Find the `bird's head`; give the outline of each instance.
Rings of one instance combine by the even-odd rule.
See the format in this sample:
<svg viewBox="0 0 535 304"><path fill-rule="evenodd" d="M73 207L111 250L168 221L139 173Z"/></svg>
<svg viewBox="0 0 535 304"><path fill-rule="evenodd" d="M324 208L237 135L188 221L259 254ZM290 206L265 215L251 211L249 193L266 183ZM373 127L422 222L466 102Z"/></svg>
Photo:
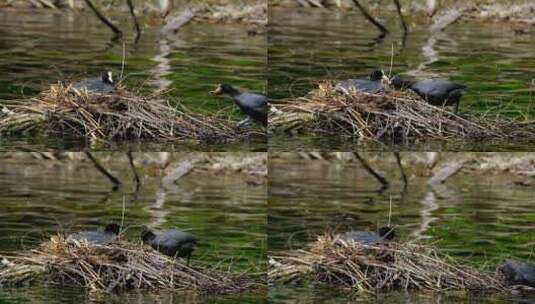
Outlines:
<svg viewBox="0 0 535 304"><path fill-rule="evenodd" d="M230 85L226 84L218 84L218 85L214 91L211 91L211 94L214 95L220 95L225 94L232 95L236 93L238 91Z"/></svg>
<svg viewBox="0 0 535 304"><path fill-rule="evenodd" d="M105 228L105 232L110 233L114 233L112 234L118 235L120 232L120 226L118 224L114 223L109 223Z"/></svg>
<svg viewBox="0 0 535 304"><path fill-rule="evenodd" d="M403 81L401 79L398 75L396 75L390 80L393 87L397 89L402 89L404 85Z"/></svg>
<svg viewBox="0 0 535 304"><path fill-rule="evenodd" d="M395 232L394 227L388 226L383 226L385 227L380 227L378 232L379 236L386 240L392 240L395 236Z"/></svg>
<svg viewBox="0 0 535 304"><path fill-rule="evenodd" d="M390 84L396 89L405 89L411 86L412 84L412 82L410 81L402 80L397 74L390 79Z"/></svg>
<svg viewBox="0 0 535 304"><path fill-rule="evenodd" d="M381 70L375 70L371 72L369 76L370 80L374 81L378 81L383 79L384 76L385 78L384 72Z"/></svg>
<svg viewBox="0 0 535 304"><path fill-rule="evenodd" d="M370 80L375 81L379 81L385 86L389 86L391 83L390 79L388 77L384 72L383 70L374 70L369 76Z"/></svg>
<svg viewBox="0 0 535 304"><path fill-rule="evenodd" d="M102 82L109 84L114 84L114 81L112 76L112 72L110 71L104 71L101 76Z"/></svg>
<svg viewBox="0 0 535 304"><path fill-rule="evenodd" d="M144 228L144 229L141 233L141 238L143 242L144 243L145 243L149 242L155 238L155 234L149 229L148 228Z"/></svg>

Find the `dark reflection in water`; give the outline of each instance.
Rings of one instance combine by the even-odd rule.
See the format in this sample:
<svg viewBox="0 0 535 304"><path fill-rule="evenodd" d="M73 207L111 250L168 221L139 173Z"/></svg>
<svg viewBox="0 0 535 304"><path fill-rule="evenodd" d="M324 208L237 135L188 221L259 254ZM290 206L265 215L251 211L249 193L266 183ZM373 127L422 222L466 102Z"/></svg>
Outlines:
<svg viewBox="0 0 535 304"><path fill-rule="evenodd" d="M424 294L393 292L384 294L370 295L348 295L336 290L322 286L314 286L314 288L299 286L275 286L269 290L269 303L402 303L411 304L446 303L450 304L461 303L471 304L472 303L498 303L502 304L511 303L531 303L535 300L535 296L531 295L496 295L488 297L479 295L431 294ZM299 298L299 302L295 301Z"/></svg>
<svg viewBox="0 0 535 304"><path fill-rule="evenodd" d="M150 26L145 27L140 41L135 45L129 15L117 15L113 18L126 32L126 62L124 74L126 85L134 91L145 94L157 90L163 92L172 105L178 101L193 111L237 120L244 117L229 98L212 97L209 93L219 83L228 83L253 91L264 92L266 84L265 78L266 64L266 35L248 36L246 25L200 24L191 23L183 27L176 35L161 35L157 20L145 20ZM41 10L24 11L4 9L0 13L0 105L21 97L34 95L58 81L97 76L104 70L113 70L117 79L122 69L123 43L110 41L112 34L91 14L68 11ZM75 142L66 139L65 145L76 151L88 144ZM250 148L246 142L240 150L251 150L266 146L266 142L262 139ZM63 143L60 139L47 140L43 142L55 148ZM0 143L0 149L14 149L12 141ZM32 142L25 141L28 148L40 149L40 146L34 147ZM219 150L234 150L223 145L215 146ZM160 148L156 150L171 150Z"/></svg>
<svg viewBox="0 0 535 304"><path fill-rule="evenodd" d="M425 20L413 19L410 23L411 29L404 46L398 18L382 11L383 21L392 32L381 44L374 43L378 33L362 16L355 12L344 12L328 10L285 10L273 8L270 12L269 46L268 50L269 70L268 76L269 86L268 95L274 99L303 95L317 86L318 81L364 77L373 69L380 68L389 73L392 50L394 46L393 73L403 73L409 78L445 77L468 86L468 90L461 103L460 111L493 114L531 120L534 114L532 81L535 77L535 55L527 45L535 43L535 35L516 35L512 26L505 23L491 23L461 22L450 27L446 31L431 37ZM312 143L305 138L296 138L290 141L302 151L314 148L338 150L348 146L343 144L328 145L320 140ZM276 149L284 149L285 142L281 139L275 138L270 144ZM483 146L483 150L493 149Z"/></svg>
<svg viewBox="0 0 535 304"><path fill-rule="evenodd" d="M433 151L491 152L508 151L531 151L535 150L535 143L530 142L492 141L470 141L446 142L442 141L408 142L403 143L362 141L355 138L347 137L312 135L301 134L301 135L275 134L269 137L269 149L273 151L284 151L288 152L303 151L353 151L357 150L362 151Z"/></svg>
<svg viewBox="0 0 535 304"><path fill-rule="evenodd" d="M85 139L50 136L37 136L31 139L23 138L0 138L0 151L17 151L21 150L44 151L50 150L69 151L81 151L83 147L96 151L162 151L173 152L192 151L215 152L247 151L256 152L262 152L267 150L266 137L251 138L236 142L224 143L208 143L193 141L188 141L177 143L164 143L145 140L141 141L101 142L95 143L84 140Z"/></svg>
<svg viewBox="0 0 535 304"><path fill-rule="evenodd" d="M239 303L268 303L265 294L261 294L247 293L238 295L222 296L198 296L191 294L177 294L169 292L161 292L157 294L139 291L110 295L88 294L84 289L70 288L58 288L25 287L21 288L5 288L0 291L0 299L5 303L48 303L52 304L67 303L163 303L169 304L174 303L196 304L199 303L218 303L222 304Z"/></svg>
<svg viewBox="0 0 535 304"><path fill-rule="evenodd" d="M270 303L368 303L396 303L417 304L440 303L449 303L447 304L464 303L468 304L475 303L489 303L489 302L502 304L511 303L531 303L535 300L535 296L531 295L497 295L488 297L480 295L446 294L423 294L396 292L384 293L373 295L361 295L363 294L348 295L324 286L283 286L273 286L270 290L268 298Z"/></svg>
<svg viewBox="0 0 535 304"><path fill-rule="evenodd" d="M401 238L432 243L446 253L481 268L494 269L504 258L509 257L533 261L533 251L535 247L535 206L533 202L534 190L529 187L515 186L510 177L489 175L483 176L460 173L443 185L431 187L426 185L426 178L420 170L411 170L409 164L407 171L410 181L407 191L403 192L399 174L392 153L381 153L374 157L381 159L379 169L395 184L389 189L379 193L380 184L355 163L274 159L270 163L270 179L268 225L268 248L271 253L292 248L300 248L326 231L373 230L389 222L390 201L392 208L391 222L396 226ZM273 290L272 298L294 299L293 291L281 287ZM310 295L311 300L304 303L314 303L323 293L321 288L318 294ZM402 295L392 295L401 302L410 302ZM451 299L443 299L447 303L457 303ZM415 303L426 303L424 298ZM298 292L304 298L307 292ZM468 298L462 297L462 302L468 302ZM346 303L343 297L338 301ZM334 297L340 297L334 292Z"/></svg>
<svg viewBox="0 0 535 304"><path fill-rule="evenodd" d="M236 175L221 176L191 175L180 180L176 185L162 187L157 165L149 164L139 167L141 172L147 172L140 193L132 193L133 185L127 182L120 192L112 192L109 182L103 178L90 163L74 161L43 161L39 163L30 159L26 161L3 160L0 165L0 255L34 247L46 237L59 231L72 231L98 228L111 221L121 222L124 200L126 238L134 242L139 242L139 234L143 225L151 225L160 229L174 227L193 233L200 239L200 247L195 251L192 263L230 267L236 271L262 272L266 247L265 231L266 219L266 186L249 186L244 178ZM84 291L78 289L48 288L3 289L0 293L0 302L15 303L19 302L46 303L76 302L83 303L90 301ZM113 154L114 161L104 163L123 181L133 180L125 157L121 154ZM116 297L103 297L105 301L152 303L161 296L126 293ZM161 294L164 303L205 302L202 298L168 294ZM263 301L264 295L254 294L220 299L221 303L234 303ZM212 302L220 300L213 298L208 300Z"/></svg>
<svg viewBox="0 0 535 304"><path fill-rule="evenodd" d="M465 22L453 26L436 38L433 47L437 57L427 54L429 30L422 20L415 20L404 48L401 47L402 34L398 29L398 19L390 16L384 20L388 27L393 31L381 45L369 45L378 34L359 14L317 10L299 10L293 11L272 9L270 17L269 54L269 93L271 97L276 98L294 95L299 96L309 91L318 80L350 77L367 74L371 69L379 67L388 72L393 43L395 52L393 70L398 73L409 71L419 77L443 76L466 84L470 89L462 104L476 104L481 101L481 110L486 109L483 100L491 99L488 102L513 100L526 108L529 104L529 85L535 74L535 53L526 52L526 45L535 42L533 35L515 35L513 28L509 25L501 23L496 24ZM418 66L433 58L432 63L420 68Z"/></svg>

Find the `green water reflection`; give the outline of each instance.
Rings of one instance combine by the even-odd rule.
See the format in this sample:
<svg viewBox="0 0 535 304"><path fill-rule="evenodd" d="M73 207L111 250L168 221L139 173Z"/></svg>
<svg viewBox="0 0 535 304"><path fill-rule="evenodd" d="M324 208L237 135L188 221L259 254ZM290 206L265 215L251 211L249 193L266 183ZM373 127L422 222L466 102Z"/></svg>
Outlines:
<svg viewBox="0 0 535 304"><path fill-rule="evenodd" d="M393 73L403 73L409 78L445 77L468 86L468 90L461 103L460 112L484 113L491 117L498 113L503 117L513 117L531 121L534 117L532 80L535 76L535 53L527 46L535 42L535 35L516 35L513 25L501 23L481 23L464 21L450 27L444 32L432 37L429 33L427 21L415 18L410 21L411 29L404 42L397 18L387 12L381 12L382 21L392 31L382 42L376 43L378 32L357 13L332 10L281 9L273 8L270 12L270 25L268 54L269 66L268 78L269 86L268 95L273 99L302 96L315 87L319 81L364 77L373 69L380 68L389 71L392 51L394 47ZM330 145L319 139L310 142L309 137L296 137L288 140L300 150L322 149L326 150L357 149L344 143ZM285 139L276 137L269 143L273 149L284 150ZM482 144L481 150L491 150ZM516 143L520 149L524 143ZM413 149L419 149L417 144Z"/></svg>
<svg viewBox="0 0 535 304"><path fill-rule="evenodd" d="M498 304L515 303L531 303L535 300L535 296L527 295L498 295L487 297L478 295L448 294L423 294L392 292L373 295L348 295L324 286L274 286L270 289L268 298L270 303L367 303L401 303L412 304L445 303L451 304L460 303L494 303Z"/></svg>
<svg viewBox="0 0 535 304"><path fill-rule="evenodd" d="M326 231L371 230L388 222L390 206L392 201L391 221L396 226L401 238L431 243L443 252L477 268L492 270L504 259L508 257L535 262L535 206L532 199L535 192L531 187L514 185L515 178L510 176L491 175L477 176L461 172L443 185L433 187L427 186L422 170L407 166L410 183L406 192L402 190L399 173L391 153L379 153L373 165L395 184L390 188L380 192L380 185L355 163L275 159L270 162L270 177L268 227L268 247L270 253L293 248L300 248ZM332 294L336 303L346 303L348 298L339 292L320 289L298 292L301 298L311 296L302 303L310 303ZM282 286L269 291L274 293L271 298L291 301L297 297L294 291ZM409 302L413 296L415 303L426 303L426 298L418 300L419 295L386 295L380 296L391 297L388 302ZM456 303L455 298L445 297L440 303ZM460 296L460 302L470 302L470 297ZM504 300L495 299L499 303L504 303L513 298L506 296ZM480 301L489 301L493 298L481 298ZM365 302L378 300L374 299L360 299ZM299 286L305 290L311 287Z"/></svg>
<svg viewBox="0 0 535 304"><path fill-rule="evenodd" d="M183 27L176 35L161 35L157 20L146 18L142 36L138 43L134 43L134 36L128 15L118 15L113 18L127 33L125 42L126 62L124 71L125 83L132 91L146 94L160 90L173 106L177 101L190 110L200 113L238 120L244 118L230 98L214 97L208 93L219 83L228 83L252 91L265 92L266 50L266 35L248 35L248 27L243 25L217 24L199 24L191 23ZM118 76L122 66L123 44L111 41L112 35L93 15L78 12L45 10L33 10L27 11L4 9L0 13L0 105L21 97L34 95L58 81L98 76L103 70L112 70ZM251 147L245 142L239 150L265 149L266 141L262 137ZM15 147L13 141L1 141L1 150L12 150L21 146L22 140L18 140ZM71 150L79 150L88 144L64 140ZM62 144L58 138L43 141L53 148ZM215 150L234 150L232 146L218 145ZM36 149L41 146L33 146L33 141L26 140L26 147ZM171 150L162 145L157 150ZM125 145L106 147L120 149ZM204 149L200 145L197 150Z"/></svg>
<svg viewBox="0 0 535 304"><path fill-rule="evenodd" d="M68 162L21 160L1 160L0 170L0 254L34 247L48 235L61 231L72 231L98 228L111 221L121 222L124 199L125 211L124 225L127 229L125 238L138 243L142 225L152 225L161 229L175 227L192 233L200 239L200 245L193 255L192 262L204 265L218 265L239 272L261 273L265 270L266 186L250 186L245 178L235 175L204 176L194 174L182 179L175 186L161 186L158 166L154 165L139 166L141 175L146 177L139 193L132 192L133 186L129 181L117 192L111 191L111 186L90 163L76 161ZM52 286L45 289L37 287L18 289L1 289L0 301L5 303L30 302L34 303L89 302L88 294L78 289L67 289ZM168 299L166 303L204 302L203 298L171 294L153 295L134 292L101 299L106 301L131 302L153 303L150 297ZM115 154L104 164L123 181L133 180L126 158L123 154ZM263 301L265 295L253 294L207 299L215 303L234 303Z"/></svg>

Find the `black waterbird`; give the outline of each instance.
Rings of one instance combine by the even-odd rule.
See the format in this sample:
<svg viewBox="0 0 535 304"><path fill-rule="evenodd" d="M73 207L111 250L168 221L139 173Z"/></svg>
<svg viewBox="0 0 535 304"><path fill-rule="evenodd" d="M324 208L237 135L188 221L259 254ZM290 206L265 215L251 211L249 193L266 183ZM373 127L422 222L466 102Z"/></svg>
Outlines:
<svg viewBox="0 0 535 304"><path fill-rule="evenodd" d="M392 240L395 236L395 231L393 227L384 226L378 229L378 233L371 231L350 231L343 234L339 235L339 239L346 241L350 241L357 242L363 245L367 245L369 246L377 244L386 241Z"/></svg>
<svg viewBox="0 0 535 304"><path fill-rule="evenodd" d="M232 97L235 103L240 109L243 112L248 115L248 119L242 121L237 125L241 126L249 122L250 118L251 119L260 123L267 127L267 97L263 95L254 93L245 92L241 92L230 85L226 84L219 84L215 90L210 93L217 95L226 94L231 97Z"/></svg>
<svg viewBox="0 0 535 304"><path fill-rule="evenodd" d="M151 246L151 247L168 256L175 257L186 257L188 266L192 254L198 242L196 237L188 233L175 229L164 230L156 234L152 231L148 229L144 229L141 234L141 238L144 243Z"/></svg>
<svg viewBox="0 0 535 304"><path fill-rule="evenodd" d="M386 78L382 70L375 70L369 75L368 79L350 79L342 81L336 84L335 90L342 93L347 93L353 90L376 94L384 92L384 87L383 82Z"/></svg>
<svg viewBox="0 0 535 304"><path fill-rule="evenodd" d="M83 231L71 234L67 237L67 241L86 241L92 244L105 245L115 240L120 231L120 226L115 223L109 223L103 231L99 230Z"/></svg>
<svg viewBox="0 0 535 304"><path fill-rule="evenodd" d="M432 105L439 106L450 106L454 104L455 108L454 112L457 113L458 111L460 100L467 87L465 85L453 83L446 79L438 78L426 79L414 82L410 81L401 80L399 76L394 76L391 81L392 86L397 89L410 89L418 94L422 98Z"/></svg>
<svg viewBox="0 0 535 304"><path fill-rule="evenodd" d="M92 92L105 94L112 93L115 89L115 83L113 79L111 71L107 71L102 73L100 78L91 78L82 80L73 84L72 88L78 91L85 90Z"/></svg>

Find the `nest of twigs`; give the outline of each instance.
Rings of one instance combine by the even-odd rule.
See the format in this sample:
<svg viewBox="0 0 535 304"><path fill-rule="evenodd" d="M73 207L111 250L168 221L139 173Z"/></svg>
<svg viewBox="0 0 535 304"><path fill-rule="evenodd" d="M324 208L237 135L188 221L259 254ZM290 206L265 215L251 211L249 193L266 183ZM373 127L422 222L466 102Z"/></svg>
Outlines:
<svg viewBox="0 0 535 304"><path fill-rule="evenodd" d="M252 287L253 283L245 276L238 276L212 269L195 266L188 266L179 260L166 256L151 248L146 246L119 241L103 246L89 244L85 242L66 242L63 236L55 236L35 249L20 253L0 271L0 285L19 285L39 280L64 285L85 287L92 291L99 291L110 292L121 289L175 290L193 292L204 294L227 294L240 292Z"/></svg>
<svg viewBox="0 0 535 304"><path fill-rule="evenodd" d="M286 99L271 112L269 118L270 132L287 132L294 133L303 132L329 133L349 136L372 140L389 139L393 141L414 140L443 140L447 141L464 140L505 140L512 139L535 140L535 130L533 125L503 120L493 120L489 118L461 115L457 115L444 108L431 105L426 102L417 95L409 92L390 90L383 94L373 94L357 91L342 93L336 91L332 83L321 83L319 88L302 97Z"/></svg>
<svg viewBox="0 0 535 304"><path fill-rule="evenodd" d="M408 242L390 242L367 246L353 241L347 242L328 234L320 237L305 250L299 250L289 251L270 258L269 280L273 282L285 282L307 280L311 280L357 291L370 292L401 289L406 290L435 291L443 291L498 292L506 289L503 281L493 274L482 272L460 265L441 255L433 248Z"/></svg>
<svg viewBox="0 0 535 304"><path fill-rule="evenodd" d="M35 97L27 99L12 101L4 107L0 115L0 134L7 136L31 134L60 135L83 138L93 141L150 140L157 140L167 142L177 142L187 140L196 140L206 142L228 142L238 140L259 134L255 131L236 128L233 122L190 112L186 110L172 107L163 100L156 97L141 97L122 88L111 94L90 93L84 90L77 91L68 86L58 83Z"/></svg>

